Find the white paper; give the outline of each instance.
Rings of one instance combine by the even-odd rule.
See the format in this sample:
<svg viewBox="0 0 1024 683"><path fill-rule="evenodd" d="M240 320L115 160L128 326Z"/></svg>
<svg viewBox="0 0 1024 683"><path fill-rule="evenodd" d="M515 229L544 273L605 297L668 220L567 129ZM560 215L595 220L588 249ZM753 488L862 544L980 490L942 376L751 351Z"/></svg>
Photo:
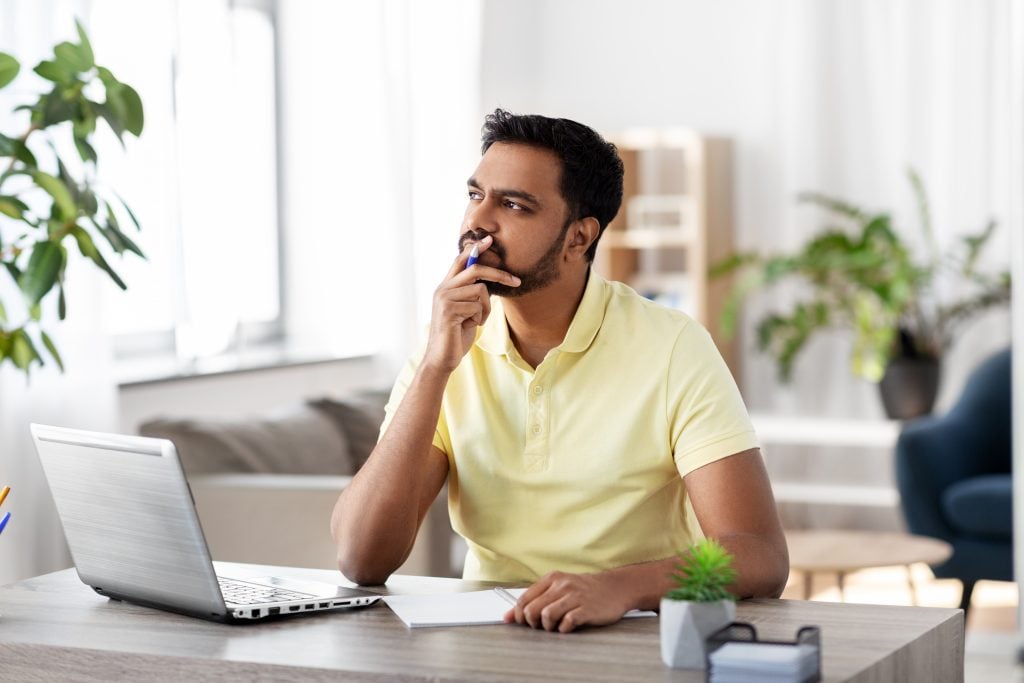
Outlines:
<svg viewBox="0 0 1024 683"><path fill-rule="evenodd" d="M409 628L440 626L453 626L499 624L504 623L504 614L514 606L493 589L491 590L435 595L397 595L387 596L382 599ZM635 610L624 615L628 617L643 616L655 616L654 612ZM525 588L505 588L516 600L525 592Z"/></svg>

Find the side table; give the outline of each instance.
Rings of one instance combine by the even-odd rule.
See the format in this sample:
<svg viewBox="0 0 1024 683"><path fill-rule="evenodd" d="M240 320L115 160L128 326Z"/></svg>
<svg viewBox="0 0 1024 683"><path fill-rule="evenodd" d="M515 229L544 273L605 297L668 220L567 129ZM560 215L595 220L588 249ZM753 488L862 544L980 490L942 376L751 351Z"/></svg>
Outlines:
<svg viewBox="0 0 1024 683"><path fill-rule="evenodd" d="M861 569L901 565L905 567L913 605L917 606L917 593L910 565L921 562L931 565L940 563L948 559L952 552L951 546L942 540L903 533L822 529L814 530L786 531L786 536L789 549L791 570L803 572L804 600L810 600L812 575L816 572L836 573L841 598L845 600L844 580L847 573Z"/></svg>

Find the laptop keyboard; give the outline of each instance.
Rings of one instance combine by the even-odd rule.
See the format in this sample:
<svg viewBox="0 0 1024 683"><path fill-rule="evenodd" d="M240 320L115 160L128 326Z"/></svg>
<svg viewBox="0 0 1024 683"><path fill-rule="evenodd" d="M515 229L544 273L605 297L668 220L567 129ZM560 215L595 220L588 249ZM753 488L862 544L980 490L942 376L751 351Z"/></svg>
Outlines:
<svg viewBox="0 0 1024 683"><path fill-rule="evenodd" d="M237 605L247 605L277 602L297 601L317 597L310 594L236 580L218 577L218 580L225 602Z"/></svg>

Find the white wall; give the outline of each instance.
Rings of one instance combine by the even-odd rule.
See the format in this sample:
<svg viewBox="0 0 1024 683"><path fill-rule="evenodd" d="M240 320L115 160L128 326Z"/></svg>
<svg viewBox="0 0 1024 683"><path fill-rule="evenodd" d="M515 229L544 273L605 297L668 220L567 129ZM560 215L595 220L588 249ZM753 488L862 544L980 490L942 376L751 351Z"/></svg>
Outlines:
<svg viewBox="0 0 1024 683"><path fill-rule="evenodd" d="M942 243L949 246L962 232L978 230L992 214L1003 224L987 256L990 265L1007 267L1009 193L1005 104L1010 84L1006 69L1008 0L967 3L936 3L923 0L866 0L856 3L816 0L725 0L720 2L640 0L628 3L579 0L502 2L495 0L485 3L481 114L496 107L574 118L606 132L637 125L682 125L732 138L735 146L735 228L739 247L781 251L801 244L818 226L812 210L795 206L796 192L809 189L827 191L876 208L891 207L907 238L918 243L916 216L903 168L910 162L922 172L930 190L934 220ZM779 387L771 360L752 352L749 320L773 302L752 300L748 307L744 391L751 408L852 417L880 417L882 413L875 386L853 378L840 358L848 356L849 340L842 333L813 340L798 362L792 387ZM982 357L1006 344L1009 336L1006 313L989 316L971 331L947 359L939 409L954 400L969 369Z"/></svg>

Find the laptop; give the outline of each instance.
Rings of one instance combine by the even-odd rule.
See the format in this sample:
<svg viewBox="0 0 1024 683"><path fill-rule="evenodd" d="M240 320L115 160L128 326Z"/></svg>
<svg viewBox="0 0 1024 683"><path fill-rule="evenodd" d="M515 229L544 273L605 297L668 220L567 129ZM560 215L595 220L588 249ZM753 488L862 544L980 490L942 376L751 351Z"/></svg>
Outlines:
<svg viewBox="0 0 1024 683"><path fill-rule="evenodd" d="M381 597L368 591L280 577L234 578L216 575L187 481L171 440L111 434L31 424L33 440L61 520L79 578L99 594L110 598L225 623L244 623L269 617L369 605Z"/></svg>

